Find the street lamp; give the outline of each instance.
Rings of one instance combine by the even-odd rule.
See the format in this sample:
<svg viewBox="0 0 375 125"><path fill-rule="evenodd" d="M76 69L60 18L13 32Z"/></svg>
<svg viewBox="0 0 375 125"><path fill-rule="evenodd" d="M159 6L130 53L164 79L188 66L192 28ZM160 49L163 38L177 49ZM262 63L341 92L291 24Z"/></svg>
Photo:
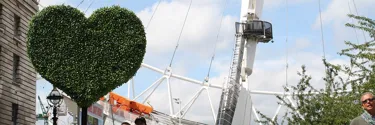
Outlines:
<svg viewBox="0 0 375 125"><path fill-rule="evenodd" d="M57 113L57 107L59 107L62 102L63 97L60 92L55 88L57 87L54 87L50 94L47 97L47 101L50 106L53 106L53 125L57 125L57 120L58 118L56 117Z"/></svg>
<svg viewBox="0 0 375 125"><path fill-rule="evenodd" d="M175 100L175 104L176 102L179 106L179 125L181 125L181 115L182 117L181 108L181 100L178 98L172 98Z"/></svg>

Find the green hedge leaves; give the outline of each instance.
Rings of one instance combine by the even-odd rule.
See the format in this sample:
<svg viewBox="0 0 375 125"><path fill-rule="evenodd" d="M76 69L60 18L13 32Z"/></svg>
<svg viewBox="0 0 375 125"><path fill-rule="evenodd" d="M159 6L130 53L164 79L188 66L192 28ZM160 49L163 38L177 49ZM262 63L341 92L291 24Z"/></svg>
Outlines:
<svg viewBox="0 0 375 125"><path fill-rule="evenodd" d="M82 107L87 107L109 92L127 82L137 71L140 67L145 54L146 44L146 39L144 27L141 21L133 12L119 6L105 7L97 10L88 18L81 12L77 9L69 6L61 5L50 6L37 13L33 18L30 24L27 39L27 49L29 57L36 70L44 78L58 88L62 90L67 94Z"/></svg>

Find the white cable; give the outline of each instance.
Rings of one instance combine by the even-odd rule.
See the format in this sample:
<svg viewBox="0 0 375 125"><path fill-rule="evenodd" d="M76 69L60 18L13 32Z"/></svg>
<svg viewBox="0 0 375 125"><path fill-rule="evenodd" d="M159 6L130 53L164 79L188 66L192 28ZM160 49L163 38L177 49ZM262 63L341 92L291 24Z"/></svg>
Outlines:
<svg viewBox="0 0 375 125"><path fill-rule="evenodd" d="M326 59L325 54L325 47L324 43L325 45L324 38L323 27L321 13L321 5L320 0L318 0L319 4L319 9L320 21L321 35L322 44L323 54L323 59Z"/></svg>

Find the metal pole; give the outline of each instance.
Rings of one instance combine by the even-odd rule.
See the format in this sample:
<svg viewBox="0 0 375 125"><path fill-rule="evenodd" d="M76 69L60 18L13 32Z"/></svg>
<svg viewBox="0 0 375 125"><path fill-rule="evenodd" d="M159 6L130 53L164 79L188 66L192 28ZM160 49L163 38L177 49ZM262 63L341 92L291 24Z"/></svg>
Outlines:
<svg viewBox="0 0 375 125"><path fill-rule="evenodd" d="M77 125L81 124L80 123L80 118L81 116L80 112L80 108L77 103Z"/></svg>
<svg viewBox="0 0 375 125"><path fill-rule="evenodd" d="M53 121L53 125L57 125L57 119L59 118L56 117L57 113L57 109L56 106L54 106L53 111L53 119L52 117Z"/></svg>
<svg viewBox="0 0 375 125"><path fill-rule="evenodd" d="M130 97L131 85L132 84L128 83L128 97L130 100ZM133 99L134 99L134 98L133 97Z"/></svg>
<svg viewBox="0 0 375 125"><path fill-rule="evenodd" d="M110 111L111 110L112 119L113 125L115 125L114 120L113 111L112 104L110 104L110 109L111 107Z"/></svg>
<svg viewBox="0 0 375 125"><path fill-rule="evenodd" d="M181 108L181 100L179 100L180 110L179 115L180 113L179 124L181 125L181 115L182 117Z"/></svg>

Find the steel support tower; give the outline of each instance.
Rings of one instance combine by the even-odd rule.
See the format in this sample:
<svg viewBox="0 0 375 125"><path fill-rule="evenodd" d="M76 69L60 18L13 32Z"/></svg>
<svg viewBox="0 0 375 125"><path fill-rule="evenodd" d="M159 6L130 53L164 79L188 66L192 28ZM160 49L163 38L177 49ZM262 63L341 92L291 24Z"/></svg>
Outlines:
<svg viewBox="0 0 375 125"><path fill-rule="evenodd" d="M232 62L230 67L231 69L229 75L228 80L224 86L221 97L217 118L216 125L250 125L252 103L250 95L250 90L248 78L252 73L257 44L260 42L266 43L270 42L273 38L272 31L272 24L268 22L260 20L260 17L262 13L263 5L263 0L242 0L241 13L240 22L236 22L235 26L236 28L236 36L234 49Z"/></svg>

